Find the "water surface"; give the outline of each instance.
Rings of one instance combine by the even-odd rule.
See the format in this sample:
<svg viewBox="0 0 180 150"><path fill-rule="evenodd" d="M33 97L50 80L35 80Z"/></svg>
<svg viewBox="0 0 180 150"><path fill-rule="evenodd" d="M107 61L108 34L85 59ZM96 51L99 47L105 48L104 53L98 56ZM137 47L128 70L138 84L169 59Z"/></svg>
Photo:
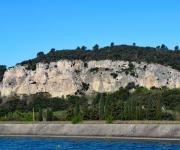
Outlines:
<svg viewBox="0 0 180 150"><path fill-rule="evenodd" d="M134 150L138 149L151 150L180 150L180 142L171 142L165 141L167 142L158 141L154 141L124 140L112 140L92 139L73 139L53 138L42 138L12 137L1 137L0 140L0 150L70 150L120 150Z"/></svg>

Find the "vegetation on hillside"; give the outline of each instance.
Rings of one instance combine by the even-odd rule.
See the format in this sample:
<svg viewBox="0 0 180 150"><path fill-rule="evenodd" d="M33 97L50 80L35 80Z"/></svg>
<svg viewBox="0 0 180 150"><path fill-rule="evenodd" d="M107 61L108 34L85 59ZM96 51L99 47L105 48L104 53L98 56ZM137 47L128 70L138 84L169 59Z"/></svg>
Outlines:
<svg viewBox="0 0 180 150"><path fill-rule="evenodd" d="M72 120L74 124L83 120L107 120L108 123L110 123L114 120L180 120L180 89L174 89L160 88L162 89L153 88L149 90L142 87L138 87L135 89L128 88L120 88L117 92L111 93L97 93L93 96L69 96L66 98L51 98L48 93L38 93L33 95L20 97L15 96L10 98L2 98L4 102L0 107L0 120L22 120L26 121L33 120L33 109L35 114L35 119L40 121L45 120L53 121L51 120L59 120L63 121L68 120Z"/></svg>
<svg viewBox="0 0 180 150"><path fill-rule="evenodd" d="M114 43L111 43L111 45L106 47L101 48L96 44L93 48L92 50L87 50L86 46L78 47L74 50L58 50L52 49L46 54L45 55L42 51L38 53L36 58L22 62L21 65L27 65L27 69L35 70L36 66L36 63L42 62L47 63L49 63L53 61L57 61L63 59L67 59L72 60L77 59L85 61L96 60L103 60L107 59L114 60L121 60L130 61L141 62L143 61L149 63L156 63L164 65L172 66L172 68L179 70L180 70L180 51L178 46L175 47L175 50L170 50L163 44L160 46L155 47L157 48L149 47L137 47L135 43L131 46L125 45L114 45Z"/></svg>
<svg viewBox="0 0 180 150"><path fill-rule="evenodd" d="M106 120L107 123L111 123L115 120L180 120L180 89L156 88L148 89L141 87L136 87L132 82L125 88L121 88L117 91L113 93L97 93L92 96L85 95L75 96L69 96L65 98L53 98L47 93L39 93L29 96L25 95L20 97L16 96L8 97L0 97L0 120L15 121L29 121L36 120L41 121L45 120L49 121L58 120L72 120L73 123L77 123L86 120ZM87 50L86 46L79 47L74 50L59 50L51 49L49 53L45 54L43 52L39 52L36 58L22 62L20 65L27 65L27 69L34 70L36 69L36 64L40 62L48 63L62 59L67 59L72 60L79 59L83 61L98 60L102 60L109 59L114 61L117 60L134 61L139 62L143 61L149 63L156 63L171 66L175 69L180 70L180 53L179 48L177 45L174 51L170 50L164 45L159 46L155 48L149 47L138 47L134 42L133 46L121 45L115 46L113 42L111 45L100 49L96 43L92 50ZM4 73L6 70L6 66L0 65L0 82L2 81ZM124 70L127 74L132 72L134 66L130 63L129 69ZM99 68L92 68L89 72L97 72ZM110 73L113 78L117 77L117 73ZM83 84L84 90L88 89L89 85ZM85 67L87 67L87 63L85 63Z"/></svg>
<svg viewBox="0 0 180 150"><path fill-rule="evenodd" d="M26 65L28 70L35 70L36 68L36 64L40 62L46 63L55 62L59 60L67 59L70 60L74 60L76 59L84 61L97 60L103 60L107 59L115 61L116 60L132 61L139 62L156 63L164 65L170 66L175 69L180 70L180 50L178 46L175 46L174 50L170 50L163 44L160 46L155 47L157 48L149 47L138 47L134 42L132 46L126 45L114 45L114 43L111 43L110 46L102 47L104 48L99 48L99 45L97 45L93 46L92 50L87 50L86 46L78 47L73 50L56 50L53 48L46 54L42 52L37 53L37 57L33 59L27 60L17 64L20 65ZM4 73L6 70L6 66L2 65L0 65L0 82L2 81ZM85 63L85 67L87 67L87 63ZM93 70L91 71L95 71L97 70Z"/></svg>
<svg viewBox="0 0 180 150"><path fill-rule="evenodd" d="M0 65L0 83L2 81L4 74L6 70L6 66L4 65Z"/></svg>

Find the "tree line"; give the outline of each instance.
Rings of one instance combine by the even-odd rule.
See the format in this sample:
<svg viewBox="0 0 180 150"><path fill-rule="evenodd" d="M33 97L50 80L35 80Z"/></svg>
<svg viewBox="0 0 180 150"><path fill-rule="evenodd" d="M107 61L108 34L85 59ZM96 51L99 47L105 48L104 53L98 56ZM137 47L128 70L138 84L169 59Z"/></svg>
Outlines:
<svg viewBox="0 0 180 150"><path fill-rule="evenodd" d="M164 87L159 89L153 88L149 90L140 86L135 89L131 89L127 87L125 88L121 88L117 91L113 93L97 93L91 96L82 95L80 96L69 96L65 98L51 98L48 93L38 93L33 95L20 97L16 96L9 98L1 98L0 102L2 103L0 106L0 120L22 120L23 115L25 115L29 118L29 114L33 111L35 112L37 120L42 121L45 115L48 121L65 120L65 121L70 120L74 122L78 122L84 120L106 120L110 121L115 120L180 120L180 89L168 89ZM26 120L30 120L32 119L24 119Z"/></svg>
<svg viewBox="0 0 180 150"><path fill-rule="evenodd" d="M97 44L90 50L85 47L86 46L78 47L73 50L68 49L66 50L57 50L53 48L46 54L45 55L42 51L38 53L36 58L24 61L18 64L23 65L27 65L27 69L35 70L36 68L36 64L40 62L48 63L56 61L63 59L75 60L76 59L84 61L97 60L103 60L107 59L114 60L121 60L130 61L141 62L143 61L149 63L156 63L170 66L175 69L180 70L180 51L178 46L175 46L174 50L169 50L165 44L160 45L162 46L157 46L156 48L150 47L142 47L136 46L136 43L133 43L133 45L116 45L112 43L108 46L101 48Z"/></svg>
<svg viewBox="0 0 180 150"><path fill-rule="evenodd" d="M86 61L95 60L107 60L105 59L113 60L117 60L132 61L139 62L156 63L161 64L166 66L170 66L175 69L180 70L180 53L179 46L175 46L174 50L169 50L167 46L164 44L155 48L151 47L142 47L136 46L136 43L133 43L133 45L116 45L113 43L111 43L110 46L105 46L107 47L100 48L98 44L94 45L92 49L90 51L86 46L78 47L75 49L57 50L53 48L46 54L45 55L42 51L38 53L36 58L24 61L20 63L17 64L20 65L26 65L27 70L35 70L36 68L36 64L40 62L46 63L55 62L64 59L73 60L77 59L78 60ZM0 82L2 81L4 73L6 70L6 66L2 65L0 65Z"/></svg>

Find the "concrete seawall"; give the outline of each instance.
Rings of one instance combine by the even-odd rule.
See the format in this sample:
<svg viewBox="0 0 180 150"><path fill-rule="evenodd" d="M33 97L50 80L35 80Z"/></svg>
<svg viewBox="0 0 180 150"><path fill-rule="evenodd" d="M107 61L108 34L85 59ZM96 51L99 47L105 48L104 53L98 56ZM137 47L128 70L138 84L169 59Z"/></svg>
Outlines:
<svg viewBox="0 0 180 150"><path fill-rule="evenodd" d="M7 124L0 124L0 135L4 135L8 136L15 135L19 135L24 136L22 135L43 136L61 136L65 137L71 136L75 136L102 137L117 137L121 138L123 137L127 137L148 138L173 138L180 139L180 124L9 124L5 123Z"/></svg>

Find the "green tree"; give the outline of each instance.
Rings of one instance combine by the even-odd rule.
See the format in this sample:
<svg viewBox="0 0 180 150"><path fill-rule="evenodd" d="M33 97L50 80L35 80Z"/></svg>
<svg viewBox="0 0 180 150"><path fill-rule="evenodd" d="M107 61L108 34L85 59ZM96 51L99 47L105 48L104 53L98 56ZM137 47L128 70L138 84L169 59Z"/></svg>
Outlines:
<svg viewBox="0 0 180 150"><path fill-rule="evenodd" d="M99 105L99 118L100 120L104 120L105 118L105 103L104 94L100 94Z"/></svg>
<svg viewBox="0 0 180 150"><path fill-rule="evenodd" d="M83 118L80 108L80 101L78 100L74 103L76 103L75 106L73 115L72 119L72 123L75 124L81 122L82 122Z"/></svg>
<svg viewBox="0 0 180 150"><path fill-rule="evenodd" d="M37 54L37 58L44 58L45 56L44 52L38 52Z"/></svg>
<svg viewBox="0 0 180 150"><path fill-rule="evenodd" d="M114 46L114 42L111 42L110 46L113 47Z"/></svg>
<svg viewBox="0 0 180 150"><path fill-rule="evenodd" d="M99 45L97 43L94 47L93 45L93 51L98 51L99 49Z"/></svg>
<svg viewBox="0 0 180 150"><path fill-rule="evenodd" d="M162 44L161 47L161 49L168 49L168 47L164 44Z"/></svg>
<svg viewBox="0 0 180 150"><path fill-rule="evenodd" d="M88 48L86 46L82 46L81 49L82 50L84 51Z"/></svg>
<svg viewBox="0 0 180 150"><path fill-rule="evenodd" d="M81 50L81 48L79 46L75 49L77 50Z"/></svg>
<svg viewBox="0 0 180 150"><path fill-rule="evenodd" d="M47 111L47 121L53 121L53 112L51 108L48 108Z"/></svg>
<svg viewBox="0 0 180 150"><path fill-rule="evenodd" d="M155 47L158 49L159 49L162 47L160 46Z"/></svg>
<svg viewBox="0 0 180 150"><path fill-rule="evenodd" d="M130 115L129 114L129 107L127 102L124 102L124 107L123 116L123 120L128 120Z"/></svg>
<svg viewBox="0 0 180 150"><path fill-rule="evenodd" d="M174 49L174 50L178 51L179 50L179 46L175 46Z"/></svg>
<svg viewBox="0 0 180 150"><path fill-rule="evenodd" d="M50 53L55 53L56 51L56 49L55 48L51 48Z"/></svg>
<svg viewBox="0 0 180 150"><path fill-rule="evenodd" d="M43 121L43 116L42 109L39 109L38 116L38 121Z"/></svg>

